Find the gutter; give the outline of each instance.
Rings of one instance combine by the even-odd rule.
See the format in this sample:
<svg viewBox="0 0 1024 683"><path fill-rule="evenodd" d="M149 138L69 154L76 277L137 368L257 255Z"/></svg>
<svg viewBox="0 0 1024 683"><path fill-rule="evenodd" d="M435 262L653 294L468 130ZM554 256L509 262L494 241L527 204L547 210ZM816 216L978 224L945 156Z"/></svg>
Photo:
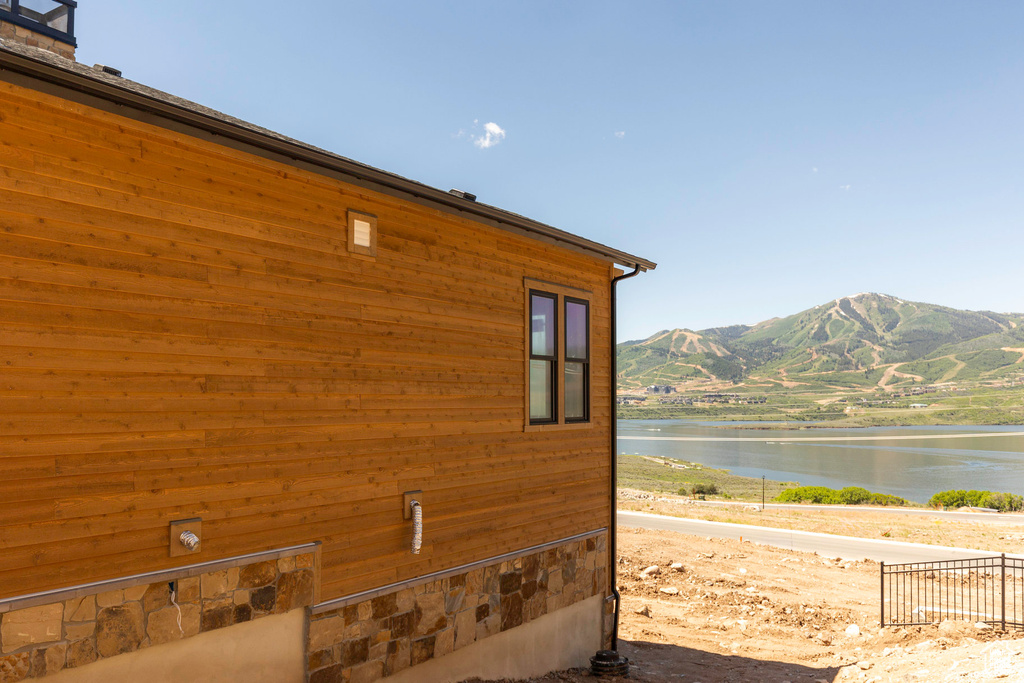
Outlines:
<svg viewBox="0 0 1024 683"><path fill-rule="evenodd" d="M610 432L611 446L610 451L611 455L609 545L609 554L610 568L609 573L611 590L615 600L615 606L611 645L612 652L617 652L619 620L621 597L617 587L617 405L615 401L617 390L617 358L616 347L617 325L617 290L616 286L619 281L637 276L641 271L641 266L637 264L631 273L621 275L612 279L610 284L611 354L610 376L611 392L611 419Z"/></svg>
<svg viewBox="0 0 1024 683"><path fill-rule="evenodd" d="M378 187L426 202L452 214L484 219L504 229L563 245L617 263L645 271L656 267L655 263L499 208L478 203L285 137L237 119L222 118L144 93L125 85L134 82L100 73L82 73L59 64L60 58L39 59L14 51L14 46L0 44L0 71L13 72L185 125L268 152L325 169ZM141 85L139 87L160 95L165 94ZM84 72L90 68L72 62Z"/></svg>

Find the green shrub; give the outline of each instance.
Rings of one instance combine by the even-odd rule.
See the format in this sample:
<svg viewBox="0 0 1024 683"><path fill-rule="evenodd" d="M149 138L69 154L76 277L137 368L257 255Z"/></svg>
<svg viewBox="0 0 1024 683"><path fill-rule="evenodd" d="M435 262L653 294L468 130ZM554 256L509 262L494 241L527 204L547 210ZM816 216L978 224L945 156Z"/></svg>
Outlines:
<svg viewBox="0 0 1024 683"><path fill-rule="evenodd" d="M888 494L874 493L860 487L846 487L840 490L819 486L806 486L787 489L780 494L773 500L784 503L808 503L829 505L834 504L857 505L865 504L889 506L905 506L909 505L908 501L900 497Z"/></svg>
<svg viewBox="0 0 1024 683"><path fill-rule="evenodd" d="M910 504L906 499L889 494L876 493L872 493L867 503L871 505L888 506L909 506Z"/></svg>
<svg viewBox="0 0 1024 683"><path fill-rule="evenodd" d="M691 489L691 493L694 495L715 495L719 493L719 490L716 484L712 483L703 483L699 484L695 484Z"/></svg>
<svg viewBox="0 0 1024 683"><path fill-rule="evenodd" d="M841 504L852 505L858 505L867 502L871 496L871 492L861 487L844 487L838 494L838 499Z"/></svg>
<svg viewBox="0 0 1024 683"><path fill-rule="evenodd" d="M1002 511L1009 511L1014 512L1024 510L1024 496L1017 495L1010 493L988 493L983 499L981 507L993 508Z"/></svg>
<svg viewBox="0 0 1024 683"><path fill-rule="evenodd" d="M934 507L951 508L956 508L968 506L990 508L1002 511L1019 511L1024 509L1024 497L1015 494L973 490L968 491L962 490L948 490L934 494L929 501L929 505Z"/></svg>
<svg viewBox="0 0 1024 683"><path fill-rule="evenodd" d="M775 498L776 501L786 503L800 503L805 502L817 504L834 504L838 503L837 491L826 487L818 486L804 486L785 490Z"/></svg>

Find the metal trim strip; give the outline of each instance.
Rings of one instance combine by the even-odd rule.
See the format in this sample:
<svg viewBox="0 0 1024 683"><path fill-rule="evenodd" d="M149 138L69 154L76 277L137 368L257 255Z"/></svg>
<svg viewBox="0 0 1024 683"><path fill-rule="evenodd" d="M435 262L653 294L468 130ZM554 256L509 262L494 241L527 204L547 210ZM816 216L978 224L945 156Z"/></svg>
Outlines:
<svg viewBox="0 0 1024 683"><path fill-rule="evenodd" d="M315 542L243 555L151 572L143 573L107 580L8 598L0 600L0 614L14 610L27 608L139 585L194 577L207 572L231 568L260 561L274 560L316 551L321 542Z"/></svg>

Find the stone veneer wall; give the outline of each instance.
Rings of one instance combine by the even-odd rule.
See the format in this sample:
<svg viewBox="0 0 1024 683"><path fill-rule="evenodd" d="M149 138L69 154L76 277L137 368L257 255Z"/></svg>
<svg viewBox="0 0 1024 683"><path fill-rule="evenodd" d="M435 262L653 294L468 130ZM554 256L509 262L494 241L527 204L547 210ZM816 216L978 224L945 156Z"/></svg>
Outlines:
<svg viewBox="0 0 1024 683"><path fill-rule="evenodd" d="M7 40L35 47L39 47L71 60L75 60L75 48L71 45L54 39L26 28L6 22L0 21L0 39Z"/></svg>
<svg viewBox="0 0 1024 683"><path fill-rule="evenodd" d="M312 615L308 631L307 664L310 683L369 683L466 646L607 591L607 534L574 541L489 565L349 603L332 610ZM609 634L611 622L606 610L604 633Z"/></svg>
<svg viewBox="0 0 1024 683"><path fill-rule="evenodd" d="M184 638L243 622L312 605L314 597L314 552L299 554L177 579L176 607L171 600L169 581L165 580L11 611L0 614L0 683L8 683L46 676L65 668L81 666L97 660Z"/></svg>

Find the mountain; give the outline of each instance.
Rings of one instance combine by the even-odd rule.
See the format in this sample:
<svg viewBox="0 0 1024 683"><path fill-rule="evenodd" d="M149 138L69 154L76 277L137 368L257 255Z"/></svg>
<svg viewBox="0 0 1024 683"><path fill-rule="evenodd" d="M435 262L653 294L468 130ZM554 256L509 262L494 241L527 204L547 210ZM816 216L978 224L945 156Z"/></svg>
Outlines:
<svg viewBox="0 0 1024 683"><path fill-rule="evenodd" d="M620 343L617 348L620 389L631 389L653 384L669 384L681 387L744 383L769 388L796 385L825 385L838 388L894 387L907 384L992 379L1024 372L1024 315L960 310L926 303L905 301L885 294L865 293L843 297L787 317L767 320L752 326L738 325L694 331L687 329L663 330L646 339Z"/></svg>

